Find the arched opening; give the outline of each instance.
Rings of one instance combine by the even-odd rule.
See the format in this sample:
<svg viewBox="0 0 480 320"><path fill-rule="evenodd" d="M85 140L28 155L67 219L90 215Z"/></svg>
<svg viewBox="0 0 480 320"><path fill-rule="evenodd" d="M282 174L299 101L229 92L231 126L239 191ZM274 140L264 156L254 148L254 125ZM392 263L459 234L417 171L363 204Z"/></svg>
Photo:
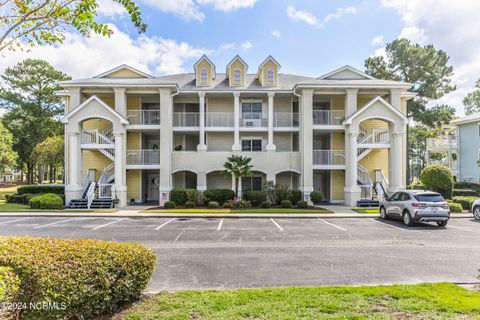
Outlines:
<svg viewBox="0 0 480 320"><path fill-rule="evenodd" d="M223 174L223 171L219 170L215 171L214 171L207 173L207 189L231 189L232 187L232 181L231 177L228 176Z"/></svg>
<svg viewBox="0 0 480 320"><path fill-rule="evenodd" d="M186 170L181 170L183 171L178 171L173 173L172 176L172 187L175 188L197 189L197 175L195 172Z"/></svg>
<svg viewBox="0 0 480 320"><path fill-rule="evenodd" d="M208 72L206 68L202 68L200 71L200 80L201 84L207 84L208 82Z"/></svg>
<svg viewBox="0 0 480 320"><path fill-rule="evenodd" d="M268 69L266 73L266 83L269 84L273 84L274 82L274 71L272 69Z"/></svg>
<svg viewBox="0 0 480 320"><path fill-rule="evenodd" d="M284 171L276 174L276 185L284 186L290 189L294 189L295 190L299 189L300 181L300 176L301 175L296 172L290 171Z"/></svg>
<svg viewBox="0 0 480 320"><path fill-rule="evenodd" d="M251 190L254 191L261 191L266 181L266 174L262 172L258 171L252 171L252 175L247 177L243 177L241 180L241 188L242 192Z"/></svg>
<svg viewBox="0 0 480 320"><path fill-rule="evenodd" d="M241 73L240 69L235 69L233 73L233 83L238 85L239 84L241 83Z"/></svg>

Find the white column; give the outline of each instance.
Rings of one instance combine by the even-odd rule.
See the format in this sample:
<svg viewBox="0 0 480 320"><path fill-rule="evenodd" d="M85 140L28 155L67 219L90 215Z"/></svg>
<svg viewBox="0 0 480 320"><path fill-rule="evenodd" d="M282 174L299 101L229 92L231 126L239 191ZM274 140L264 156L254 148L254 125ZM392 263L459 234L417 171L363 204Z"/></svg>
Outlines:
<svg viewBox="0 0 480 320"><path fill-rule="evenodd" d="M205 92L200 92L198 93L199 97L199 125L200 129L199 134L199 143L197 146L197 151L206 151L207 147L205 143Z"/></svg>
<svg viewBox="0 0 480 320"><path fill-rule="evenodd" d="M313 89L307 89L302 91L301 106L300 112L301 120L301 128L300 135L301 139L300 143L302 162L302 188L304 195L304 200L310 202L310 194L313 190L313 119L312 115L313 109Z"/></svg>
<svg viewBox="0 0 480 320"><path fill-rule="evenodd" d="M66 173L68 174L67 181L68 182L65 189L66 203L67 204L74 199L78 199L82 197L83 189L81 174L82 161L81 157L80 138L80 132L77 124L75 129L71 128L72 125L68 124L67 127L67 135L68 139L67 143L68 153L68 170Z"/></svg>
<svg viewBox="0 0 480 320"><path fill-rule="evenodd" d="M66 113L70 112L76 108L81 104L81 89L79 88L70 88L68 89L69 97L69 109Z"/></svg>
<svg viewBox="0 0 480 320"><path fill-rule="evenodd" d="M273 142L273 127L274 121L273 123L274 111L273 112L274 104L274 97L275 93L273 92L268 92L268 141L266 146L266 150L269 151L276 151L276 147L274 143Z"/></svg>
<svg viewBox="0 0 480 320"><path fill-rule="evenodd" d="M159 89L161 117L160 135L160 168L159 177L160 183L159 187L160 199L160 206L170 199L169 198L171 187L171 158L173 146L173 133L172 129L173 105L170 89Z"/></svg>
<svg viewBox="0 0 480 320"><path fill-rule="evenodd" d="M392 134L393 138L393 153L392 158L393 162L392 175L392 191L396 192L397 191L402 188L403 184L402 179L402 175L403 169L402 162L403 158L402 153L402 149L404 132L395 132Z"/></svg>
<svg viewBox="0 0 480 320"><path fill-rule="evenodd" d="M357 201L360 199L360 189L358 185L358 179L357 172L358 168L357 147L357 142L358 132L348 130L346 134L348 142L348 149L346 160L346 183L344 191L345 197L345 204L349 206L356 206Z"/></svg>
<svg viewBox="0 0 480 320"><path fill-rule="evenodd" d="M116 111L124 117L126 118L127 111L126 94L126 89L124 88L114 88L114 107Z"/></svg>
<svg viewBox="0 0 480 320"><path fill-rule="evenodd" d="M357 99L358 89L354 89L350 88L346 90L345 101L345 116L347 117L357 111Z"/></svg>
<svg viewBox="0 0 480 320"><path fill-rule="evenodd" d="M240 112L240 92L235 92L233 93L234 99L234 117L233 115L234 121L234 143L232 147L232 151L241 151L240 138L239 130Z"/></svg>
<svg viewBox="0 0 480 320"><path fill-rule="evenodd" d="M207 175L205 171L199 171L201 172L197 172L197 190L201 191L205 191L207 188Z"/></svg>
<svg viewBox="0 0 480 320"><path fill-rule="evenodd" d="M401 110L401 94L402 90L400 89L391 89L390 92L390 104L394 106L396 109Z"/></svg>
<svg viewBox="0 0 480 320"><path fill-rule="evenodd" d="M127 196L126 175L125 156L126 152L125 147L126 138L125 140L126 132L115 132L115 160L114 165L115 173L115 190L116 196L119 201L119 207L123 207L127 205Z"/></svg>

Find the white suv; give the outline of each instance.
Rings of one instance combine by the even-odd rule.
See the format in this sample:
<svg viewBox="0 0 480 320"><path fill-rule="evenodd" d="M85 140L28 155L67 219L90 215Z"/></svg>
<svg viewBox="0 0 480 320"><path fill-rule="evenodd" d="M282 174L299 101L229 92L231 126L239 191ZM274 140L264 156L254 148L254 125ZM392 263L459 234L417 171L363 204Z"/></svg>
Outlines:
<svg viewBox="0 0 480 320"><path fill-rule="evenodd" d="M473 215L476 220L480 220L480 199L478 199L474 201L471 208Z"/></svg>

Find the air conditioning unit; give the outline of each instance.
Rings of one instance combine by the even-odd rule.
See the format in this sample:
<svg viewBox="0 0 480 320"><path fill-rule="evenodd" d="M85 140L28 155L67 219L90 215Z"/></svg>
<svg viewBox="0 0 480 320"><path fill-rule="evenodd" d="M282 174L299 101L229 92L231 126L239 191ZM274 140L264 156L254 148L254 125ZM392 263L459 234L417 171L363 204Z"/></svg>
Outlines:
<svg viewBox="0 0 480 320"><path fill-rule="evenodd" d="M261 119L244 119L244 127L260 127Z"/></svg>

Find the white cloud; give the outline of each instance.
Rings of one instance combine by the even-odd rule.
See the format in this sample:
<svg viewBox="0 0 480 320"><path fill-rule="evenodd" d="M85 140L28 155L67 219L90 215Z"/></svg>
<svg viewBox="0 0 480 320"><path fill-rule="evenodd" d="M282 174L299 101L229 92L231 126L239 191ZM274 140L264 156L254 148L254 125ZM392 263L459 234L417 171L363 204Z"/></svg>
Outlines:
<svg viewBox="0 0 480 320"><path fill-rule="evenodd" d="M437 102L442 103L448 103L457 108L458 114L463 114L463 106L462 101L463 97L469 90L473 89L475 80L480 77L480 41L478 41L478 35L480 28L480 19L477 18L480 11L480 1L474 0L464 0L460 2L450 1L424 0L382 0L382 5L396 10L404 23L404 27L398 37L404 37L421 44L432 44L438 49L445 50L451 57L450 61L455 70L454 81L457 86L457 91L446 96Z"/></svg>
<svg viewBox="0 0 480 320"><path fill-rule="evenodd" d="M297 22L303 22L316 27L322 27L333 19L338 19L347 14L353 15L357 13L357 9L355 7L337 8L335 12L331 13L326 16L320 21L313 13L306 11L296 10L293 6L289 5L286 11L287 15L292 21Z"/></svg>
<svg viewBox="0 0 480 320"><path fill-rule="evenodd" d="M225 12L237 10L243 8L248 8L253 7L258 0L197 0L197 3L201 5L212 5L216 10L225 11Z"/></svg>
<svg viewBox="0 0 480 320"><path fill-rule="evenodd" d="M98 0L97 2L99 6L97 9L97 11L99 14L113 19L117 17L125 15L127 12L124 7L120 4L116 2L109 0Z"/></svg>
<svg viewBox="0 0 480 320"><path fill-rule="evenodd" d="M384 43L383 35L378 35L376 36L372 39L371 44L373 46L383 45Z"/></svg>
<svg viewBox="0 0 480 320"><path fill-rule="evenodd" d="M203 21L205 17L205 13L201 12L199 6L192 0L141 0L145 3L163 12L169 12L187 20Z"/></svg>
<svg viewBox="0 0 480 320"><path fill-rule="evenodd" d="M150 37L142 35L135 39L122 32L114 25L110 25L114 33L109 39L96 35L86 38L76 34L68 34L64 42L55 46L41 46L33 47L31 52L6 52L0 64L0 73L3 73L4 68L13 65L26 58L36 58L46 60L56 68L70 75L74 78L83 78L90 77L122 64L126 64L144 71L159 75L184 72L192 70L193 61L208 51L201 48L194 48L189 43L156 37ZM192 65L185 65L187 61Z"/></svg>
<svg viewBox="0 0 480 320"><path fill-rule="evenodd" d="M251 50L252 44L250 41L246 41L240 44L240 48L244 51L248 51L250 48Z"/></svg>
<svg viewBox="0 0 480 320"><path fill-rule="evenodd" d="M279 39L281 36L281 34L279 30L273 30L272 32L271 30L271 35L276 38Z"/></svg>
<svg viewBox="0 0 480 320"><path fill-rule="evenodd" d="M230 50L234 49L236 47L236 43L232 42L230 43L223 43L220 45L220 49L223 50L227 51Z"/></svg>

